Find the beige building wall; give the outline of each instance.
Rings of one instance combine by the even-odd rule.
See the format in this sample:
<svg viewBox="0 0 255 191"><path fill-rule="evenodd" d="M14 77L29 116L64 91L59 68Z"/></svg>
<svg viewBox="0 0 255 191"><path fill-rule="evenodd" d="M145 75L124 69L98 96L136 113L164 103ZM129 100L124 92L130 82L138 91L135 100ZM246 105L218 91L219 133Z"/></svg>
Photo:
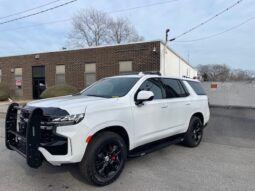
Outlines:
<svg viewBox="0 0 255 191"><path fill-rule="evenodd" d="M164 75L168 76L181 77L186 76L190 78L198 77L197 76L197 70L195 69L190 65L183 59L168 47L164 47L166 46L162 43L161 42L160 49L161 54L160 57L160 72Z"/></svg>

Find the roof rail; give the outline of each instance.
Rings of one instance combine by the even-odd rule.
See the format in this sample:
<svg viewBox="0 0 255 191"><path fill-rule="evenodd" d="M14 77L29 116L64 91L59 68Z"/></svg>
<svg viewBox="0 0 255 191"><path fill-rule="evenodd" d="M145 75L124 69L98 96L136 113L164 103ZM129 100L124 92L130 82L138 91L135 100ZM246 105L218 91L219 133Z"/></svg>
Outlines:
<svg viewBox="0 0 255 191"><path fill-rule="evenodd" d="M141 74L150 75L157 75L161 76L161 73L158 71L144 71L146 72L141 72L138 74L143 75Z"/></svg>
<svg viewBox="0 0 255 191"><path fill-rule="evenodd" d="M127 75L137 75L141 72L126 72L122 73L116 75L118 76Z"/></svg>
<svg viewBox="0 0 255 191"><path fill-rule="evenodd" d="M142 71L140 72L127 72L119 74L116 76L125 75L156 75L161 76L161 73L158 71L143 71L145 72Z"/></svg>

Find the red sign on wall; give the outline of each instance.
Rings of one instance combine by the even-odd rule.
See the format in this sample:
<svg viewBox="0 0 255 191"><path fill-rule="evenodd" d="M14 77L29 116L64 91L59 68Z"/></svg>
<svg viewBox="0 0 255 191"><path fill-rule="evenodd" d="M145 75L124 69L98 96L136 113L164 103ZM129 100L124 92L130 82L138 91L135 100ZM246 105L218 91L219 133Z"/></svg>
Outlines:
<svg viewBox="0 0 255 191"><path fill-rule="evenodd" d="M16 86L22 86L22 80L16 80Z"/></svg>
<svg viewBox="0 0 255 191"><path fill-rule="evenodd" d="M211 86L212 89L217 89L218 85L216 83L212 83Z"/></svg>

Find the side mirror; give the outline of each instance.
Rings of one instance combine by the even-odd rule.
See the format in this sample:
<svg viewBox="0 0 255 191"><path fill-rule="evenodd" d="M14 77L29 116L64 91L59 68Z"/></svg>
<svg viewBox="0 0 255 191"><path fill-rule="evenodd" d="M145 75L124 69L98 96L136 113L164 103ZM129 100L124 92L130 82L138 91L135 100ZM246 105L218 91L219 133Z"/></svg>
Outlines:
<svg viewBox="0 0 255 191"><path fill-rule="evenodd" d="M141 104L145 101L149 101L153 100L154 96L154 93L150 91L147 91L143 90L139 92L138 93L136 97L136 101L135 99L136 103L136 105L140 105Z"/></svg>

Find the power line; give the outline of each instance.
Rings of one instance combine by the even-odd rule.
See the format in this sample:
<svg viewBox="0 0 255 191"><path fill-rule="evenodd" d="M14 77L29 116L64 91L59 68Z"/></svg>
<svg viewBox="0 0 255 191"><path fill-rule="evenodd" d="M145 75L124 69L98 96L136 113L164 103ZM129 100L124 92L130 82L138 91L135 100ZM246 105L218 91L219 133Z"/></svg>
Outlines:
<svg viewBox="0 0 255 191"><path fill-rule="evenodd" d="M69 1L65 3L49 8L41 11L30 14L20 17L9 20L2 22L0 22L0 25L8 23L19 20L30 17L46 12L56 9L63 6L67 5L76 1L78 0L72 0L70 1Z"/></svg>
<svg viewBox="0 0 255 191"><path fill-rule="evenodd" d="M202 26L206 24L214 19L228 11L241 3L244 0L238 0L238 1L225 9L221 11L215 15L211 17L203 22L197 25L196 25L188 30L184 32L179 35L178 35L174 38L173 38L168 41L173 41L189 33Z"/></svg>
<svg viewBox="0 0 255 191"><path fill-rule="evenodd" d="M169 0L167 1L163 1L155 3L145 4L140 6L132 7L124 9L114 10L107 13L111 14L123 12L129 11L131 10L140 9L142 8L155 6L159 5L166 4L178 1L180 0ZM41 24L32 25L26 26L15 28L10 29L2 30L0 32L16 30L27 28L30 28L43 25L52 24L63 22L66 22L72 20L70 17L69 19L61 20L59 20L48 22Z"/></svg>
<svg viewBox="0 0 255 191"><path fill-rule="evenodd" d="M254 16L252 17L251 17L248 19L240 23L225 30L221 32L217 33L207 36L195 39L182 41L174 41L177 42L184 43L195 42L208 39L215 37L216 37L223 34L236 29L240 27L245 24L246 24L251 21L255 19L255 16Z"/></svg>
<svg viewBox="0 0 255 191"><path fill-rule="evenodd" d="M14 28L10 28L5 30L0 30L0 32L12 31L17 30L29 28L32 28L45 25L49 24L53 24L58 23L71 21L70 17L69 19L65 19L52 21L38 24L30 25L23 26Z"/></svg>
<svg viewBox="0 0 255 191"><path fill-rule="evenodd" d="M148 7L155 6L159 5L166 4L178 1L180 0L167 0L169 1L164 1L160 2L147 4L139 6L127 8L125 9L121 9L109 12L108 13L110 14L124 12L137 9Z"/></svg>
<svg viewBox="0 0 255 191"><path fill-rule="evenodd" d="M57 2L61 1L63 0L54 0L56 1L52 1L45 4L43 4L39 6L28 9L14 13L3 17L0 17L0 20L4 19L18 15L23 14L27 12L29 12L43 7L47 6L51 4L53 4Z"/></svg>

